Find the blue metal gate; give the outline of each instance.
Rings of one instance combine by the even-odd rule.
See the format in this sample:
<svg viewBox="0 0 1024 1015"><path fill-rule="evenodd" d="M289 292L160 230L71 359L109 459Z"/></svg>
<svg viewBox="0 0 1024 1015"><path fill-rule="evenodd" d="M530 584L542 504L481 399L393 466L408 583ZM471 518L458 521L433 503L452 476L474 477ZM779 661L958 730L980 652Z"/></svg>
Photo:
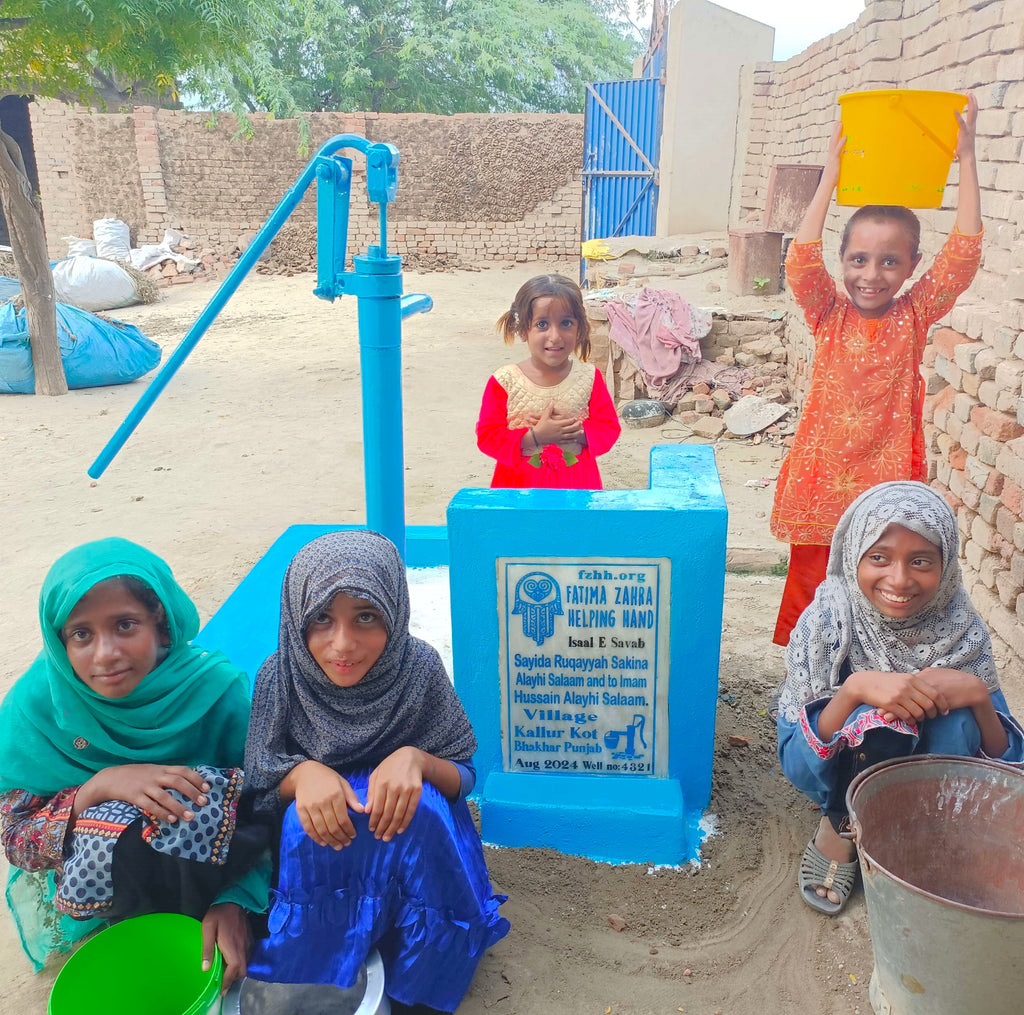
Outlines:
<svg viewBox="0 0 1024 1015"><path fill-rule="evenodd" d="M583 240L629 235L653 235L655 230L659 181L659 157L664 87L659 76L588 84L586 89L583 175Z"/></svg>

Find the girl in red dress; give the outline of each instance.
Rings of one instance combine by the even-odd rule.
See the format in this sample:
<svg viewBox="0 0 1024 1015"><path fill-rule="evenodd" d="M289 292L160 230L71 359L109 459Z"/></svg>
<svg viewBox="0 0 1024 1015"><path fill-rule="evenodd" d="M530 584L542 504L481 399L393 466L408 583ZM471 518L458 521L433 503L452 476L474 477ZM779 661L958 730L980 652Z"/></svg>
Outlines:
<svg viewBox="0 0 1024 1015"><path fill-rule="evenodd" d="M579 286L564 276L552 274L534 277L520 288L509 310L497 321L497 328L510 346L519 338L526 343L529 354L521 363L503 366L488 380L476 429L478 448L497 461L491 487L602 489L596 458L611 449L620 433L620 423L602 375L586 360L590 350L589 327Z"/></svg>

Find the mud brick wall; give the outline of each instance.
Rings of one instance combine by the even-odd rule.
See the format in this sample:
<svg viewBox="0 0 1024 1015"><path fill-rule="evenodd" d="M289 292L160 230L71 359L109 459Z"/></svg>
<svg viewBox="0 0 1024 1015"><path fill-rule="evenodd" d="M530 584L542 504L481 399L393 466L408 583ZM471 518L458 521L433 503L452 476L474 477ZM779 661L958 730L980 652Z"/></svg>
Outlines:
<svg viewBox="0 0 1024 1015"><path fill-rule="evenodd" d="M838 110L835 98L844 92L889 87L976 91L980 107L977 147L985 236L983 265L972 287L934 334L924 367L928 396L924 413L931 480L957 510L966 580L974 602L995 636L1002 664L1021 671L1024 663L1024 400L1020 397L1024 363L1024 115L1024 0L869 0L857 23L820 41L788 61L744 68L748 102L743 112L749 137L734 216L762 220L769 168L777 162L820 163ZM806 392L813 356L811 337L795 307L787 322L789 377L798 399ZM957 172L955 165L940 209L919 211L925 265L940 247L955 219ZM832 208L824 236L826 264L836 265L839 232L851 209Z"/></svg>
<svg viewBox="0 0 1024 1015"><path fill-rule="evenodd" d="M244 248L309 160L298 154L299 122L255 116L251 137L240 137L235 117L140 107L126 113L107 114L51 102L31 104L32 127L50 253L54 257L66 254L64 235L91 235L92 219L113 214L129 223L134 243L157 242L168 225L183 229L202 248L223 256ZM389 207L389 249L403 255L410 263L452 265L579 256L581 206L582 115L513 114L440 116L420 114L310 113L311 153L334 134L352 133L397 145L401 156L398 197ZM315 267L315 190L310 190L271 248L270 261L293 268ZM365 162L352 152L355 162L349 251L359 251L378 238L377 210L365 197ZM537 157L541 152L559 152L559 158Z"/></svg>
<svg viewBox="0 0 1024 1015"><path fill-rule="evenodd" d="M92 221L105 217L117 216L133 227L132 242L147 242L145 231L137 237L138 226L145 224L146 212L143 184L140 174L134 117L130 112L95 116L84 113L69 115L71 108L51 102L44 107L33 102L30 106L34 149L37 162L51 257L66 256L67 248L63 238L72 235L92 238ZM45 120L38 116L42 107L46 110Z"/></svg>

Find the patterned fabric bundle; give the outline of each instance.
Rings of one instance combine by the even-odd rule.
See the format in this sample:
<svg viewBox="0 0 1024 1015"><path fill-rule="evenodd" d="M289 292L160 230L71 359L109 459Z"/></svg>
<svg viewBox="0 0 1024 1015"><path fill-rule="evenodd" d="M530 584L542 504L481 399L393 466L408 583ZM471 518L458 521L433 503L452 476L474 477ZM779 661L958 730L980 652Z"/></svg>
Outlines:
<svg viewBox="0 0 1024 1015"><path fill-rule="evenodd" d="M301 549L288 567L283 583L278 651L262 665L256 680L246 758L247 786L257 792L256 807L272 812L283 808L276 789L286 774L299 763L311 758L339 771L378 764L401 746L415 746L441 759L468 760L477 747L473 731L435 648L409 634L410 603L404 565L392 542L375 532L352 530L325 534ZM306 647L305 630L311 620L341 592L371 602L381 613L389 634L384 650L369 672L354 687L337 687L323 672Z"/></svg>
<svg viewBox="0 0 1024 1015"><path fill-rule="evenodd" d="M796 723L805 704L836 693L845 661L853 672L868 670L913 673L935 666L975 673L994 692L999 686L988 630L974 608L962 584L956 521L944 498L921 482L892 482L880 484L860 495L841 516L832 541L827 576L793 630L787 652L787 677L780 700L780 714ZM893 523L918 533L941 549L942 573L937 594L924 608L908 618L887 618L870 603L858 586L857 570L861 557Z"/></svg>
<svg viewBox="0 0 1024 1015"><path fill-rule="evenodd" d="M222 770L200 764L196 770L210 786L207 805L198 809L193 820L170 823L157 820L127 801L109 800L85 809L76 821L71 851L64 863L63 872L54 902L60 911L78 919L99 916L110 910L114 902L113 863L114 848L121 834L140 817L145 819L141 838L157 852L173 857L221 866L226 862L236 821L238 800L244 775L240 769ZM169 789L170 795L182 803L191 804L179 790Z"/></svg>

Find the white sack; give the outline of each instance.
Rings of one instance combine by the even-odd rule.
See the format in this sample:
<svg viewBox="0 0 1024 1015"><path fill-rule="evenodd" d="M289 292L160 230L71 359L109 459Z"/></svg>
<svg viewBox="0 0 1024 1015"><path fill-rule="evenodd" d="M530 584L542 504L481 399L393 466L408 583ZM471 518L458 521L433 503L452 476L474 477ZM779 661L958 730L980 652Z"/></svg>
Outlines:
<svg viewBox="0 0 1024 1015"><path fill-rule="evenodd" d="M139 302L133 278L121 267L111 261L85 256L75 256L58 263L52 268L57 300L91 312L120 308Z"/></svg>
<svg viewBox="0 0 1024 1015"><path fill-rule="evenodd" d="M96 244L94 240L75 236L68 236L63 238L68 245L68 257L81 256L96 256Z"/></svg>
<svg viewBox="0 0 1024 1015"><path fill-rule="evenodd" d="M117 218L105 218L99 220L95 220L93 224L93 233L96 244L96 253L98 257L128 262L130 258L130 243L129 228L127 224Z"/></svg>
<svg viewBox="0 0 1024 1015"><path fill-rule="evenodd" d="M165 260L173 260L178 271L182 272L194 266L199 262L171 249L182 241L182 234L175 230L166 230L162 242L158 244L145 244L131 250L130 263L138 270L143 271L152 266L161 263Z"/></svg>

